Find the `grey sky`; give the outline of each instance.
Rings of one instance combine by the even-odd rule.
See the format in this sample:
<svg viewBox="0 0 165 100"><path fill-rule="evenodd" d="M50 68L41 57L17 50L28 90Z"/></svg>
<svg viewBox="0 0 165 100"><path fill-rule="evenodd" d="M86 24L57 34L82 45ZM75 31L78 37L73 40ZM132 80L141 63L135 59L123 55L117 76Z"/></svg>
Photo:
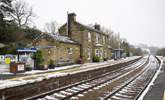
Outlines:
<svg viewBox="0 0 165 100"><path fill-rule="evenodd" d="M35 22L38 28L43 29L44 23L47 22L54 20L61 24L63 24L66 20L66 13L67 11L71 12L75 12L77 15L77 20L87 25L92 23L93 24L97 22L98 23L108 28L110 28L116 32L120 32L121 36L125 38L132 44L144 43L145 44L157 46L161 47L164 46L165 48L165 43L164 39L165 35L165 0L23 0L33 6L34 10L34 11L38 17L36 18L34 22Z"/></svg>

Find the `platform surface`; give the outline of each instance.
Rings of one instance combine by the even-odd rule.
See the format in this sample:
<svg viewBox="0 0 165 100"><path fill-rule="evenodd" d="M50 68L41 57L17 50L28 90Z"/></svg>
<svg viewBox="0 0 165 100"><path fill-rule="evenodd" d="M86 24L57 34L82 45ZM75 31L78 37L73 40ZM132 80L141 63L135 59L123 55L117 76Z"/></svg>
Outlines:
<svg viewBox="0 0 165 100"><path fill-rule="evenodd" d="M162 66L161 70L158 76L154 82L154 83L150 88L146 95L144 96L143 100L165 100L165 60L162 62L164 62Z"/></svg>

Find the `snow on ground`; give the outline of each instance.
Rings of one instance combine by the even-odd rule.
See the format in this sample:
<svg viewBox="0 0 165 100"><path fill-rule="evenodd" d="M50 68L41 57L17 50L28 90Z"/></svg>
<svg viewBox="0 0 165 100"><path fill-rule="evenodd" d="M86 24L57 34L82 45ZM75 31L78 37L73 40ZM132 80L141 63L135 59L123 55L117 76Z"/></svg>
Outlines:
<svg viewBox="0 0 165 100"><path fill-rule="evenodd" d="M0 64L0 74L3 73L7 73L5 74L9 73L9 65L5 64Z"/></svg>
<svg viewBox="0 0 165 100"><path fill-rule="evenodd" d="M80 67L80 64L76 64L74 65L65 66L57 67L53 68L55 69L42 70L36 70L28 71L24 73L21 74L33 74L45 72L55 71L62 70L75 67Z"/></svg>
<svg viewBox="0 0 165 100"><path fill-rule="evenodd" d="M62 73L56 72L58 73L47 75L46 79L47 78L48 79L57 77L67 75L67 73Z"/></svg>
<svg viewBox="0 0 165 100"><path fill-rule="evenodd" d="M16 80L0 80L0 89L5 89L6 88L18 86L26 84L31 83L42 81L42 80L51 78L56 77L67 75L67 73L61 73L57 72L57 73L50 74L46 74L38 76L39 77L33 77L30 79L19 78Z"/></svg>
<svg viewBox="0 0 165 100"><path fill-rule="evenodd" d="M28 71L24 73L17 73L20 74L25 74L23 75L34 74L41 73L55 71L62 70L70 68L79 67L81 66L82 68L85 67L92 67L93 69L94 66L98 66L106 64L112 65L120 63L126 62L130 60L132 60L139 57L140 56L135 56L133 57L128 57L124 59L115 60L111 59L113 60L110 60L103 62L92 63L78 64L71 65L67 66L55 67L54 69L42 70L36 70ZM0 64L0 74L12 74L14 73L10 73L9 70L9 65Z"/></svg>
<svg viewBox="0 0 165 100"><path fill-rule="evenodd" d="M72 74L81 72L89 70L101 68L101 67L104 68L102 67L107 67L107 65L110 66L121 63L127 62L134 59L139 58L139 56L135 56L133 57L128 57L124 59L114 60L110 60L103 62L92 63L88 63L81 65L82 66L78 69L80 70L77 70L71 73Z"/></svg>
<svg viewBox="0 0 165 100"><path fill-rule="evenodd" d="M132 60L138 57L129 57L124 60L120 59L121 60L110 60L105 62L93 63L79 64L78 64L67 66L58 67L54 69L44 70L36 70L30 71L23 73L20 74L26 74L24 75L30 74L31 74L31 75L20 77L12 79L6 80L0 80L0 89L4 89L6 88L13 87L26 84L31 83L42 81L42 80L51 78L56 77L68 75L68 73L62 72L56 72L59 70L67 69L71 68L75 68L74 67L81 71L81 70L85 69L86 70L90 70L92 68L96 68L96 65L99 69L100 66L106 67L104 66L108 64L110 65L120 63L126 62L130 60ZM8 72L3 72L5 73L0 73L3 74L12 74ZM74 90L69 90L73 92L73 91L75 92ZM49 72L47 73L42 73L44 72ZM36 74L36 73L40 73L41 74ZM84 87L86 87L85 85Z"/></svg>
<svg viewBox="0 0 165 100"><path fill-rule="evenodd" d="M28 74L37 74L38 73L52 72L52 71L64 70L64 69L73 68L73 67L80 67L80 64L70 65L68 66L55 67L54 69L48 69L48 70L32 70L32 71L28 71L24 73L18 73L18 74L28 75ZM1 71L0 74L14 74L9 72L9 71L4 71L3 69L2 71L0 70ZM1 67L1 66L0 66ZM0 68L1 69L1 68Z"/></svg>

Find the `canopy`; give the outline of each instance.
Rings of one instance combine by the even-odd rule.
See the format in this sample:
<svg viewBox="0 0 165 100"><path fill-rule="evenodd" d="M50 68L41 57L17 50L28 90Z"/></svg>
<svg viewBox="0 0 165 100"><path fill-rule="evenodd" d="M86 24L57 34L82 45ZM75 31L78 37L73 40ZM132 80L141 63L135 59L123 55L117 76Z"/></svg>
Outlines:
<svg viewBox="0 0 165 100"><path fill-rule="evenodd" d="M37 49L35 48L21 48L17 49L17 52L32 52L32 53L37 51Z"/></svg>

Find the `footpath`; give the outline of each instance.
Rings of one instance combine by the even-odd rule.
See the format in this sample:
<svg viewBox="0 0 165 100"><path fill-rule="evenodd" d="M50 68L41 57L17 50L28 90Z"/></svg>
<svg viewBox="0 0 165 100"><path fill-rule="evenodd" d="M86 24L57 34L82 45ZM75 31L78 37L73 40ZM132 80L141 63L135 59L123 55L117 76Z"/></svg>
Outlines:
<svg viewBox="0 0 165 100"><path fill-rule="evenodd" d="M143 100L165 100L165 56L162 60L161 69L160 69L157 77L153 83L152 84L148 91L144 97Z"/></svg>

